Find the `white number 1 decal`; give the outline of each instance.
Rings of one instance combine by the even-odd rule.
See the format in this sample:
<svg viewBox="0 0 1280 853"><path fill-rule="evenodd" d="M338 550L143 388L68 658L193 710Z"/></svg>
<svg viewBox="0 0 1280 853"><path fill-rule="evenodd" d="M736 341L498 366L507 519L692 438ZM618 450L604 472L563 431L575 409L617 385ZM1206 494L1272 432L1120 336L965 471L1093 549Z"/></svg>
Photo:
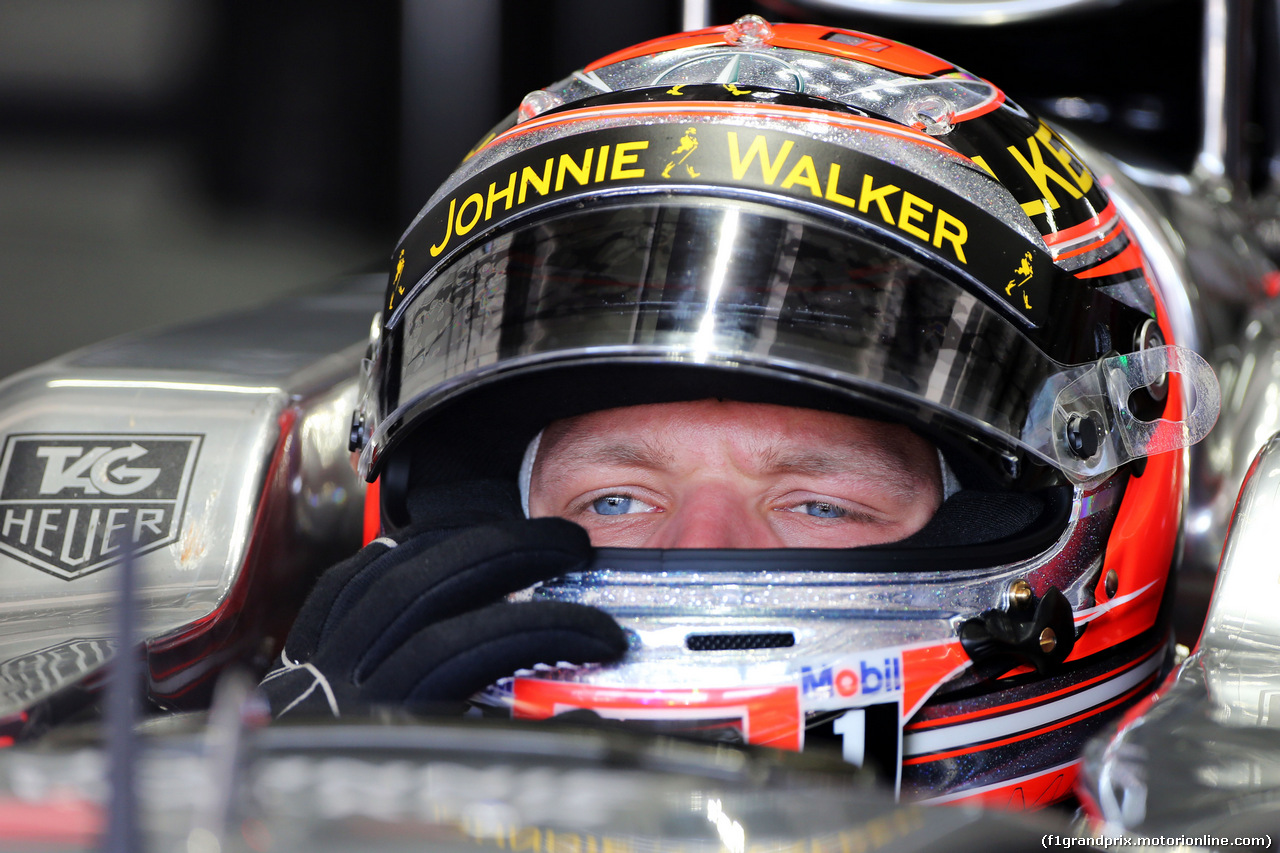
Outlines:
<svg viewBox="0 0 1280 853"><path fill-rule="evenodd" d="M847 712L835 720L833 726L834 732L842 736L842 753L844 761L859 767L863 765L865 757L866 731L866 713L864 709L855 709Z"/></svg>

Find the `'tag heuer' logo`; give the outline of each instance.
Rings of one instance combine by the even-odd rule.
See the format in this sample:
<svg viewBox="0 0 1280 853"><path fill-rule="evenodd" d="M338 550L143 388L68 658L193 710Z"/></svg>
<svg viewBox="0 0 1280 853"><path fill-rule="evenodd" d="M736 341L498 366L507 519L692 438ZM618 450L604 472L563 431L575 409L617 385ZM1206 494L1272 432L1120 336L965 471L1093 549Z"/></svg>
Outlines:
<svg viewBox="0 0 1280 853"><path fill-rule="evenodd" d="M0 462L0 551L39 569L70 581L120 561L127 540L138 555L176 541L191 479L202 437L194 435L33 434L8 436Z"/></svg>

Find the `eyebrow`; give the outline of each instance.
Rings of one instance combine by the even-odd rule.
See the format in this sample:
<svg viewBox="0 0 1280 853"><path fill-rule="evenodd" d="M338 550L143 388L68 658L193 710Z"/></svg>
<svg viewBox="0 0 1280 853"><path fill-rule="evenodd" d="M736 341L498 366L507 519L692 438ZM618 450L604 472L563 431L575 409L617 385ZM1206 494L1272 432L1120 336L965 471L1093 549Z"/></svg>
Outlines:
<svg viewBox="0 0 1280 853"><path fill-rule="evenodd" d="M760 458L762 470L768 473L829 474L846 472L854 468L845 453L813 450L799 450L780 452L775 449L764 454Z"/></svg>
<svg viewBox="0 0 1280 853"><path fill-rule="evenodd" d="M588 437L575 448L571 456L571 462L577 464L601 464L661 470L669 467L674 462L670 452L662 447L646 441L612 441L599 437Z"/></svg>
<svg viewBox="0 0 1280 853"><path fill-rule="evenodd" d="M853 474L885 484L899 498L912 498L921 486L920 477L892 455L873 445L857 441L843 443L822 449L803 448L782 450L774 447L760 456L762 471L771 474L783 473L820 476L827 475Z"/></svg>

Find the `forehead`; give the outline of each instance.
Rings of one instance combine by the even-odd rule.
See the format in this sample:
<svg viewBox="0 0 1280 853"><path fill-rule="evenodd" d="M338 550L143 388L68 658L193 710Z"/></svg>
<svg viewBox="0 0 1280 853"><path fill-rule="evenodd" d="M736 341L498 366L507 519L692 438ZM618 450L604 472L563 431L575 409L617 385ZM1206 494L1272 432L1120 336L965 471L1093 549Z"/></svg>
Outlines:
<svg viewBox="0 0 1280 853"><path fill-rule="evenodd" d="M602 462L625 446L643 446L651 456L696 455L725 451L750 457L775 457L780 451L792 454L804 451L840 453L863 452L883 457L906 458L930 447L903 426L835 413L776 405L719 400L653 404L604 410L555 422L545 431L539 456L568 455L579 458L601 457Z"/></svg>

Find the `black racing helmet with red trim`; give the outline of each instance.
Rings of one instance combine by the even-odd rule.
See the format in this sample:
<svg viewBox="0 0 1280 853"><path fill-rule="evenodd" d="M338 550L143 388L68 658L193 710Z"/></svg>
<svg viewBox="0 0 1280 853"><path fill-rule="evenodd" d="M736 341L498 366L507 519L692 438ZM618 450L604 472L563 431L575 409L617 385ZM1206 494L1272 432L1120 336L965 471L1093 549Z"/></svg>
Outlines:
<svg viewBox="0 0 1280 853"><path fill-rule="evenodd" d="M874 758L905 790L955 798L1011 789L1061 795L1081 739L1153 681L1168 639L1157 629L1183 501L1184 448L1204 435L1217 416L1217 381L1199 356L1175 346L1137 244L1101 187L1064 141L986 82L916 49L859 33L804 25L771 25L750 15L731 26L688 33L622 50L535 94L476 148L415 219L395 250L393 275L375 328L365 393L352 432L364 473L380 482L388 524L410 515L414 491L466 476L516 481L532 441L549 423L585 413L649 403L723 398L828 411L904 424L939 447L953 485L932 521L903 542L858 549L705 552L602 549L596 570L527 592L604 606L634 635L625 661L593 670L542 670L495 685L483 701L528 717L579 706L610 716L729 729L745 739L795 747L829 733L857 761L881 724L896 733Z"/></svg>

